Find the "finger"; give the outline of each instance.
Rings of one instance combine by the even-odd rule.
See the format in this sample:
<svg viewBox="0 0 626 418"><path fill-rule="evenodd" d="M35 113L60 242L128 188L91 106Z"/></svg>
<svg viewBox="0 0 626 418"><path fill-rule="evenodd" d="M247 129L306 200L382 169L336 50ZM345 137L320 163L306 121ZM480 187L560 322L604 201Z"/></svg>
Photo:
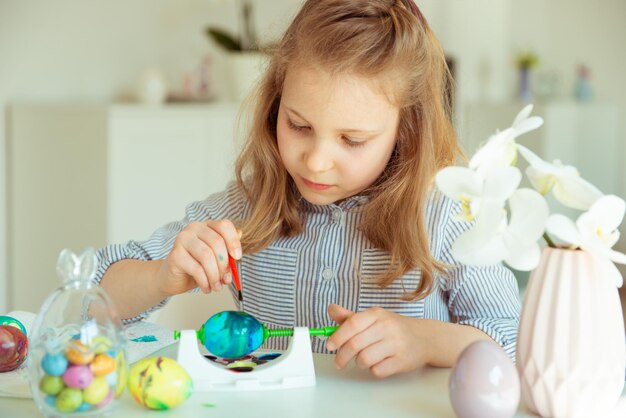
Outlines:
<svg viewBox="0 0 626 418"><path fill-rule="evenodd" d="M237 260L241 258L242 254L240 236L238 231L232 221L225 219L221 219L223 220L209 221L208 220L207 225L221 236L224 241L229 254Z"/></svg>
<svg viewBox="0 0 626 418"><path fill-rule="evenodd" d="M340 349L343 345L357 334L361 333L372 325L376 319L375 315L372 315L369 311L365 311L352 315L344 320L340 327L339 327L327 341L326 347L331 351L336 349Z"/></svg>
<svg viewBox="0 0 626 418"><path fill-rule="evenodd" d="M171 256L173 259L173 264L179 268L185 274L192 278L200 289L205 293L210 293L210 286L204 270L200 263L189 254L187 250L181 246L176 248L172 251Z"/></svg>
<svg viewBox="0 0 626 418"><path fill-rule="evenodd" d="M202 267L206 276L210 290L215 291L221 290L221 282L220 284L221 274L217 265L215 256L213 250L204 242L198 239L197 239L184 243L185 247L188 252Z"/></svg>
<svg viewBox="0 0 626 418"><path fill-rule="evenodd" d="M380 378L384 378L400 372L404 371L403 366L401 359L397 356L393 356L385 358L385 359L370 367L370 371L375 377Z"/></svg>
<svg viewBox="0 0 626 418"><path fill-rule="evenodd" d="M354 336L338 349L335 358L335 365L338 369L342 369L347 366L350 361L354 358L358 359L361 354L371 346L379 344L382 339L380 332L374 332L374 325L368 328L364 331ZM363 367L356 363L362 368L369 368L369 366Z"/></svg>
<svg viewBox="0 0 626 418"><path fill-rule="evenodd" d="M388 339L380 338L374 343L369 345L363 349L356 355L355 362L360 369L370 369L379 363L392 356L395 354L394 348Z"/></svg>
<svg viewBox="0 0 626 418"><path fill-rule="evenodd" d="M221 283L229 284L232 279L230 268L228 261L228 254L224 240L224 238L207 224L202 224L196 233L198 238L212 250L212 256L219 272L218 286L221 290Z"/></svg>
<svg viewBox="0 0 626 418"><path fill-rule="evenodd" d="M328 312L330 316L333 320L339 324L341 324L349 317L354 314L354 312L344 308L339 305L335 304L330 304L328 308Z"/></svg>

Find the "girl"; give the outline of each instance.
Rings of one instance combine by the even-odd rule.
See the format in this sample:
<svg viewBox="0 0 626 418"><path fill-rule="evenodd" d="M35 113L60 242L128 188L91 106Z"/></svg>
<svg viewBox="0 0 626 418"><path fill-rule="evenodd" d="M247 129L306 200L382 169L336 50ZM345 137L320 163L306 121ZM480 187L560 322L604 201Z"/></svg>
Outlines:
<svg viewBox="0 0 626 418"><path fill-rule="evenodd" d="M249 137L236 165L237 180L224 191L187 207L186 218L158 229L147 241L108 246L99 251L101 284L114 300L124 318L135 321L164 305L169 297L197 287L207 293L228 286L235 295L227 254L239 260L244 300L238 307L271 327L342 325L329 340L313 339L312 346L315 352L336 351L335 364L341 369L352 359L379 378L429 365L450 367L467 344L479 339L493 339L514 357L519 311L518 289L512 273L500 265L482 268L461 265L451 256L451 244L469 226L455 217L462 209L433 189L433 177L439 169L454 162L461 153L450 122L447 89L451 84L442 49L413 0L309 0L303 5L273 55L258 92L258 101ZM273 349L285 348L283 339L268 342Z"/></svg>

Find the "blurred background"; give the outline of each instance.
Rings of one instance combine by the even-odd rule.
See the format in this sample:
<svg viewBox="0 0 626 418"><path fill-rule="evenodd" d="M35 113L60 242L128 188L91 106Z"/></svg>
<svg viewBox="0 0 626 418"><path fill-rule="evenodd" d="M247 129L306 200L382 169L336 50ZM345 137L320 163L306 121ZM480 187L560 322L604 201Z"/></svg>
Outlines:
<svg viewBox="0 0 626 418"><path fill-rule="evenodd" d="M0 0L0 174L0 313L15 309L37 311L45 296L60 282L55 273L56 256L65 246L79 252L84 247L147 238L151 231L165 222L182 218L185 205L223 187L230 177L241 133L234 129L242 99L262 69L264 57L253 46L275 43L300 6L301 0L110 0L104 1L58 0L51 2ZM525 103L535 103L535 113L545 118L545 127L519 140L548 160L557 158L578 168L583 176L605 192L626 196L622 162L626 156L626 48L626 0L420 0L416 1L445 48L456 79L455 124L468 155L497 128L506 129ZM208 28L230 32L242 44L234 46L218 34L208 35ZM626 250L623 238L616 249ZM518 273L523 288L526 276Z"/></svg>

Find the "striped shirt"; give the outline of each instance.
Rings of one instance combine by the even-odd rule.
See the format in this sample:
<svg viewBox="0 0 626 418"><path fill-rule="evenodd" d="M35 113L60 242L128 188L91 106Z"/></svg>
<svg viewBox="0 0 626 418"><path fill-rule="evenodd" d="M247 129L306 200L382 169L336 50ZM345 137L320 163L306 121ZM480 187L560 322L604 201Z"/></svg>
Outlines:
<svg viewBox="0 0 626 418"><path fill-rule="evenodd" d="M357 208L367 202L367 197L355 196L336 204L314 205L301 198L301 210L306 212L302 233L292 237L279 237L268 247L254 254L245 254L238 263L244 301L238 308L254 316L269 328L301 326L318 327L335 325L327 312L328 304L335 303L353 311L361 311L373 307L379 307L410 317L431 319L473 326L483 331L501 345L514 360L520 305L517 283L512 273L501 264L487 267L477 267L460 264L451 253L452 243L471 225L456 219L461 205L435 191L429 199L426 212L426 222L431 251L436 260L450 266L446 276L436 274L432 293L422 300L408 301L400 299L406 290L415 290L420 280L420 270L412 270L383 289L374 280L385 272L390 263L390 253L374 247L359 228L364 213ZM153 260L166 258L178 234L191 222L221 219L244 219L250 209L245 196L235 183L231 183L226 190L189 205L183 220L170 223L156 230L147 241L106 246L98 251L99 267L96 278L99 282L110 264L123 259ZM284 350L288 340L284 337L269 338L263 348ZM313 336L312 347L315 352L326 352L324 340ZM142 319L165 304L165 301L129 321ZM237 305L236 291L231 284L230 290Z"/></svg>

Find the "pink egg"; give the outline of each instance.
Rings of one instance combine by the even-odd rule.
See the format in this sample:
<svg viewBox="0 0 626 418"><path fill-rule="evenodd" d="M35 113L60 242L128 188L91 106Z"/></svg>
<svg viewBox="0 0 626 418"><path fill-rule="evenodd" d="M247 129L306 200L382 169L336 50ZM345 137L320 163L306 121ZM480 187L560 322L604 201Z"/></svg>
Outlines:
<svg viewBox="0 0 626 418"><path fill-rule="evenodd" d="M449 392L452 405L458 418L513 418L518 406L520 397L520 385L518 373L513 363L501 347L492 342L486 341L478 341L469 345L460 355L452 371L449 384Z"/></svg>
<svg viewBox="0 0 626 418"><path fill-rule="evenodd" d="M83 389L90 385L93 379L93 375L89 367L90 366L76 365L71 365L66 371L63 375L63 380L68 387L75 388Z"/></svg>

